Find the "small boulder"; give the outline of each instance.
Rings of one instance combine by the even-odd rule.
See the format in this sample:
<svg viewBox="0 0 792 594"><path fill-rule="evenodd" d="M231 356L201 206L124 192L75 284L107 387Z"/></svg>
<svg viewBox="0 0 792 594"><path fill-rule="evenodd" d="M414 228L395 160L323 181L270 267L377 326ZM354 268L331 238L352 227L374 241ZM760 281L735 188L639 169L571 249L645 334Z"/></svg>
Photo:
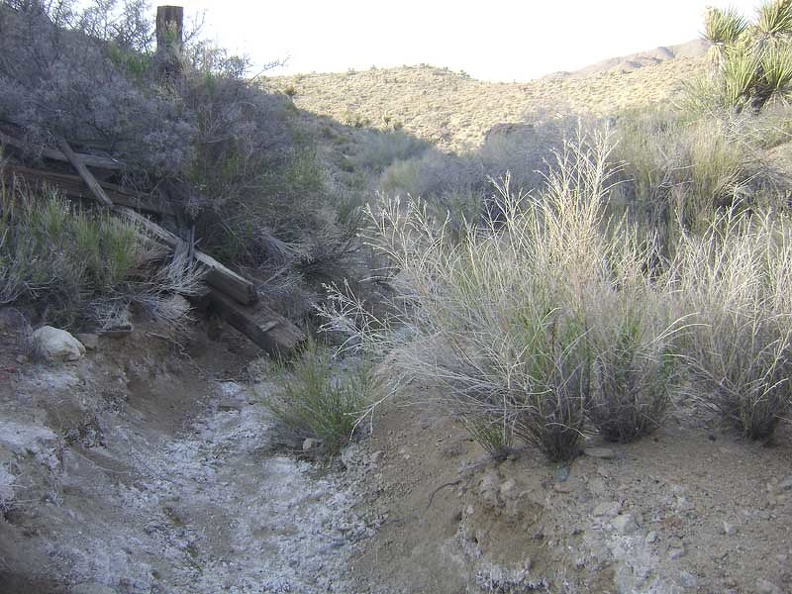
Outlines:
<svg viewBox="0 0 792 594"><path fill-rule="evenodd" d="M616 516L611 522L614 528L622 535L630 534L638 529L638 522L633 514L626 513L626 514Z"/></svg>
<svg viewBox="0 0 792 594"><path fill-rule="evenodd" d="M33 350L36 355L47 361L74 361L78 360L85 355L86 351L85 346L67 331L48 326L44 326L32 332L31 341Z"/></svg>

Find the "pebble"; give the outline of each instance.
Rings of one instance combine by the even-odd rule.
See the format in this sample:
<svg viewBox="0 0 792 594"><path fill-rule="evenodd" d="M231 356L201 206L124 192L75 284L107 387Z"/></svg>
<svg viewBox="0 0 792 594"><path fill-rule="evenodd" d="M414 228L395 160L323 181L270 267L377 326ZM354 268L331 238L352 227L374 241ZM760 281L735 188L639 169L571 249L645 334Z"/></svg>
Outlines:
<svg viewBox="0 0 792 594"><path fill-rule="evenodd" d="M791 475L787 477L779 484L779 489L786 491L792 490L792 475Z"/></svg>
<svg viewBox="0 0 792 594"><path fill-rule="evenodd" d="M668 555L669 560L676 560L680 558L685 555L685 549L683 545L682 547L670 549Z"/></svg>
<svg viewBox="0 0 792 594"><path fill-rule="evenodd" d="M756 581L758 594L781 594L782 590L775 584L765 579L761 578Z"/></svg>
<svg viewBox="0 0 792 594"><path fill-rule="evenodd" d="M604 447L594 447L592 448L586 448L584 451L585 455L590 457L602 459L612 459L616 457L616 453L613 449Z"/></svg>
<svg viewBox="0 0 792 594"><path fill-rule="evenodd" d="M114 589L99 583L84 583L73 587L70 591L71 594L115 594L118 592Z"/></svg>
<svg viewBox="0 0 792 594"><path fill-rule="evenodd" d="M611 517L616 516L619 512L621 508L621 504L617 502L608 501L610 502L602 502L595 506L591 514L596 517L600 517L604 516Z"/></svg>
<svg viewBox="0 0 792 594"><path fill-rule="evenodd" d="M656 542L657 540L657 532L655 531L651 531L646 535L645 542L648 544L652 544Z"/></svg>
<svg viewBox="0 0 792 594"><path fill-rule="evenodd" d="M321 445L321 440L313 438L306 438L303 442L302 447L302 451L307 452L319 448Z"/></svg>
<svg viewBox="0 0 792 594"><path fill-rule="evenodd" d="M737 528L732 524L728 522L724 521L723 524L723 531L726 535L731 536L737 533Z"/></svg>
<svg viewBox="0 0 792 594"><path fill-rule="evenodd" d="M611 523L618 532L623 535L629 534L638 529L638 524L634 515L629 513L615 517L611 522Z"/></svg>

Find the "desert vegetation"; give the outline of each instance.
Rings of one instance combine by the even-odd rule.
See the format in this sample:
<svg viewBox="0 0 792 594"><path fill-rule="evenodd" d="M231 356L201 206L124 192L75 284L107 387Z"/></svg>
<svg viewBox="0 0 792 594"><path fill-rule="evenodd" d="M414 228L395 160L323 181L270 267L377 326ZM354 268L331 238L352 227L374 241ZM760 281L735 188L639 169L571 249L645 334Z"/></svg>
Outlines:
<svg viewBox="0 0 792 594"><path fill-rule="evenodd" d="M188 35L177 76L165 76L141 2L106 2L80 10L76 3L4 2L0 7L0 120L25 132L31 147L62 139L125 163L113 180L139 189L165 188L179 213L175 231L189 231L202 248L259 280L258 289L279 302L293 319L320 317L326 329L347 334L340 352L356 351L379 366L352 365L347 378L316 344L286 369L289 388L270 406L293 440L317 438L333 453L343 446L381 387L433 386L425 398L457 417L489 453L501 458L523 443L537 447L552 461L575 457L586 431L618 443L639 439L682 410L716 414L752 439L769 440L790 408L789 365L792 337L789 265L788 172L773 153L788 144L791 118L788 106L791 2L773 1L761 6L754 23L730 11L709 11L704 27L712 48L711 65L700 78L686 78L672 105L586 110L540 105L511 124L493 128L479 144L450 142L448 122L418 139L396 114L332 121L309 117L294 106L302 97L300 81L291 81L282 94L245 77L245 62ZM55 193L8 184L0 202L0 300L27 310L37 323L91 324L132 303L155 304L169 293L200 293L200 277L183 262L147 252L146 232L134 224L66 201ZM453 85L453 73L438 71L432 75Z"/></svg>
<svg viewBox="0 0 792 594"><path fill-rule="evenodd" d="M401 386L432 385L428 399L462 420L474 438L494 456L502 456L519 441L537 446L552 460L566 460L578 454L581 435L590 430L610 441L631 441L652 432L673 411L714 412L751 439L771 440L775 426L788 415L792 393L789 386L790 330L788 247L790 224L787 200L788 174L765 159L767 147L787 142L787 84L771 73L785 70L776 59L787 53L791 3L770 1L759 9L754 25L730 12L709 11L706 24L715 57L706 87L692 82L674 109L645 108L614 113L607 118L557 117L535 120L516 133L490 137L474 154L448 155L430 150L385 168L380 183L384 198L368 206L368 243L391 263L383 272L395 289L390 315L372 320L355 296L336 289L336 308L324 311L329 327L357 330L354 346L379 356ZM755 67L741 93L733 93L734 49L736 43L742 53L754 52Z"/></svg>

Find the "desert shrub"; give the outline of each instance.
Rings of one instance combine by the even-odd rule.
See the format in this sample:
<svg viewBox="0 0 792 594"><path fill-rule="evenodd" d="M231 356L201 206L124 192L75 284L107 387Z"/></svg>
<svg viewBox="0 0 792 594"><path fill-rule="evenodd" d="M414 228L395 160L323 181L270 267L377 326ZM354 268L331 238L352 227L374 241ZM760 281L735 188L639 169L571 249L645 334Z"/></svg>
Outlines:
<svg viewBox="0 0 792 594"><path fill-rule="evenodd" d="M0 17L4 36L0 36L0 117L23 128L30 140L52 145L56 137L65 137L79 149L106 152L127 164L117 181L146 190L163 189L179 213L180 235L193 235L202 248L229 264L244 266L271 290L294 296L287 301L303 314L303 300L312 300L313 286L326 279L358 275L355 238L358 216L350 195L329 185L328 176L312 147L313 140L294 119L295 108L287 96L268 93L246 77L246 61L204 42L187 39L178 76L162 76L160 59L151 49L151 23L144 18L143 3L136 0L104 0L80 4L68 1L50 4L25 2L3 3ZM394 145L395 154L410 154L412 142L399 138Z"/></svg>
<svg viewBox="0 0 792 594"><path fill-rule="evenodd" d="M5 299L11 302L37 302L47 310L41 314L54 321L68 324L73 322L92 297L116 290L132 272L140 254L135 228L108 215L83 213L75 210L69 203L56 194L45 195L41 200L28 194L20 194L15 198L9 189L3 188L0 205L0 234L3 238L0 260L0 273Z"/></svg>
<svg viewBox="0 0 792 594"><path fill-rule="evenodd" d="M373 129L365 129L362 133L358 141L353 161L356 166L376 173L380 173L391 164L397 161L406 161L413 158L419 158L429 147L429 142L417 138L400 130L392 131L384 131Z"/></svg>
<svg viewBox="0 0 792 594"><path fill-rule="evenodd" d="M498 179L509 173L512 183L523 191L537 190L542 188L554 154L562 150L564 139L575 133L580 116L557 115L553 116L538 111L524 116L530 123L501 125L500 129L494 128L488 133L483 144L471 157L480 163L485 177Z"/></svg>
<svg viewBox="0 0 792 594"><path fill-rule="evenodd" d="M615 163L620 166L620 191L625 209L633 220L645 228L649 236L656 234L661 240L664 255L672 254L680 227L694 233L702 231L719 211L750 206L759 166L754 149L747 139L741 122L726 114L691 118L680 112L649 110L622 114L615 121L616 147L613 155Z"/></svg>
<svg viewBox="0 0 792 594"><path fill-rule="evenodd" d="M644 277L649 250L639 248L635 233L617 232L605 218L605 207L610 190L609 145L602 137L589 142L584 134L578 142L567 143L546 179L544 190L536 195L513 191L507 179L497 185L503 213L481 225L470 225L458 241L448 241L448 220L432 219L425 204L411 199L406 206L394 199L369 210L378 232L370 240L391 257L395 271L394 317L379 324L360 323L362 308L348 308L345 315L326 315L339 328L341 318L363 330L360 343L362 349L388 350L386 364L400 381L435 385L433 401L459 418L490 453L502 453L514 435L536 446L554 461L575 457L588 411L608 437L624 440L639 436L658 424L667 401L669 325L653 299L629 309L628 304L655 289ZM629 389L645 382L659 385L634 395ZM615 426L604 423L608 410L619 413ZM623 350L613 349L613 337L622 338ZM621 351L635 348L636 354L629 358Z"/></svg>
<svg viewBox="0 0 792 594"><path fill-rule="evenodd" d="M383 192L389 194L407 194L427 200L453 191L469 191L486 186L488 182L479 165L462 157L443 153L435 149L431 149L424 152L421 156L406 160L399 160L395 162L383 172L380 187Z"/></svg>
<svg viewBox="0 0 792 594"><path fill-rule="evenodd" d="M788 219L777 214L756 214L752 215L725 216L715 222L700 236L684 235L673 268L672 283L682 311L691 312L695 324L684 341L682 351L690 363L699 393L694 396L695 401L715 411L752 439L770 439L779 420L788 410L792 391L788 382L792 371L792 312L790 300L792 281L788 255L791 247L792 228Z"/></svg>
<svg viewBox="0 0 792 594"><path fill-rule="evenodd" d="M52 191L41 195L19 187L1 186L0 191L0 304L10 303L27 310L39 322L70 326L89 325L99 327L121 314L134 302L142 306L159 319L176 325L185 311L174 312L165 307L168 297L175 292L188 295L198 294L203 290L201 272L174 257L170 262L158 254L156 265L146 252L144 232L133 223L118 218L105 211L84 211ZM147 260L152 262L151 269L144 272L142 266Z"/></svg>
<svg viewBox="0 0 792 594"><path fill-rule="evenodd" d="M364 361L353 361L348 368L342 369L342 362L332 356L332 351L319 345L314 341L310 341L300 358L289 364L284 364L283 371L287 377L282 393L268 399L265 404L278 421L286 438L296 446L308 438L320 439L323 453L334 456L352 437L368 405L374 398L377 387L370 367Z"/></svg>
<svg viewBox="0 0 792 594"><path fill-rule="evenodd" d="M673 319L668 296L647 273L650 265L656 258L652 246L640 240L634 230L619 228L618 232L624 235L608 245L618 249L609 253L610 266L614 267L615 284L602 283L593 291L588 309L590 333L587 337L593 354L590 392L586 407L588 418L607 441L629 442L648 434L660 425L670 404L671 392L675 389L678 372L676 344L684 319Z"/></svg>

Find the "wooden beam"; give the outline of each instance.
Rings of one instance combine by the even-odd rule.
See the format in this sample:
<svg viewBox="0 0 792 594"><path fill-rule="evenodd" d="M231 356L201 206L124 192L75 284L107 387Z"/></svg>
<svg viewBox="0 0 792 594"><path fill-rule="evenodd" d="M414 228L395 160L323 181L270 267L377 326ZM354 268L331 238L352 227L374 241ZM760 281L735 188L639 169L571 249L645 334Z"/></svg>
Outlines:
<svg viewBox="0 0 792 594"><path fill-rule="evenodd" d="M242 305L250 305L256 303L259 299L258 291L252 282L231 270L207 254L198 250L194 250L194 259L209 270L205 279L207 285L224 293ZM115 207L114 210L128 219L137 223L156 239L174 249L184 241L176 235L129 208Z"/></svg>
<svg viewBox="0 0 792 594"><path fill-rule="evenodd" d="M66 140L61 138L58 142L62 151L67 157L80 176L92 192L95 198L111 209L114 205L112 201L107 195L102 187L77 154L72 149Z"/></svg>
<svg viewBox="0 0 792 594"><path fill-rule="evenodd" d="M57 189L67 196L76 197L88 197L90 190L81 177L73 175L53 172L6 163L0 169L0 176L10 180L17 178L22 179L32 187L39 189L46 185ZM99 183L112 203L163 216L176 217L176 212L168 203L153 195L132 191L117 185L104 182Z"/></svg>
<svg viewBox="0 0 792 594"><path fill-rule="evenodd" d="M48 159L64 162L70 162L69 158L62 152L56 149L45 147L38 147L30 144L13 136L8 126L0 125L0 144L12 147L22 151L40 155ZM110 170L119 170L125 168L125 164L112 158L81 153L76 153L86 166L96 168Z"/></svg>
<svg viewBox="0 0 792 594"><path fill-rule="evenodd" d="M242 306L228 298L222 291L212 291L209 295L209 301L226 322L243 334L269 354L275 356L282 356L292 352L305 341L305 334L287 319L276 312L261 302L252 306Z"/></svg>

